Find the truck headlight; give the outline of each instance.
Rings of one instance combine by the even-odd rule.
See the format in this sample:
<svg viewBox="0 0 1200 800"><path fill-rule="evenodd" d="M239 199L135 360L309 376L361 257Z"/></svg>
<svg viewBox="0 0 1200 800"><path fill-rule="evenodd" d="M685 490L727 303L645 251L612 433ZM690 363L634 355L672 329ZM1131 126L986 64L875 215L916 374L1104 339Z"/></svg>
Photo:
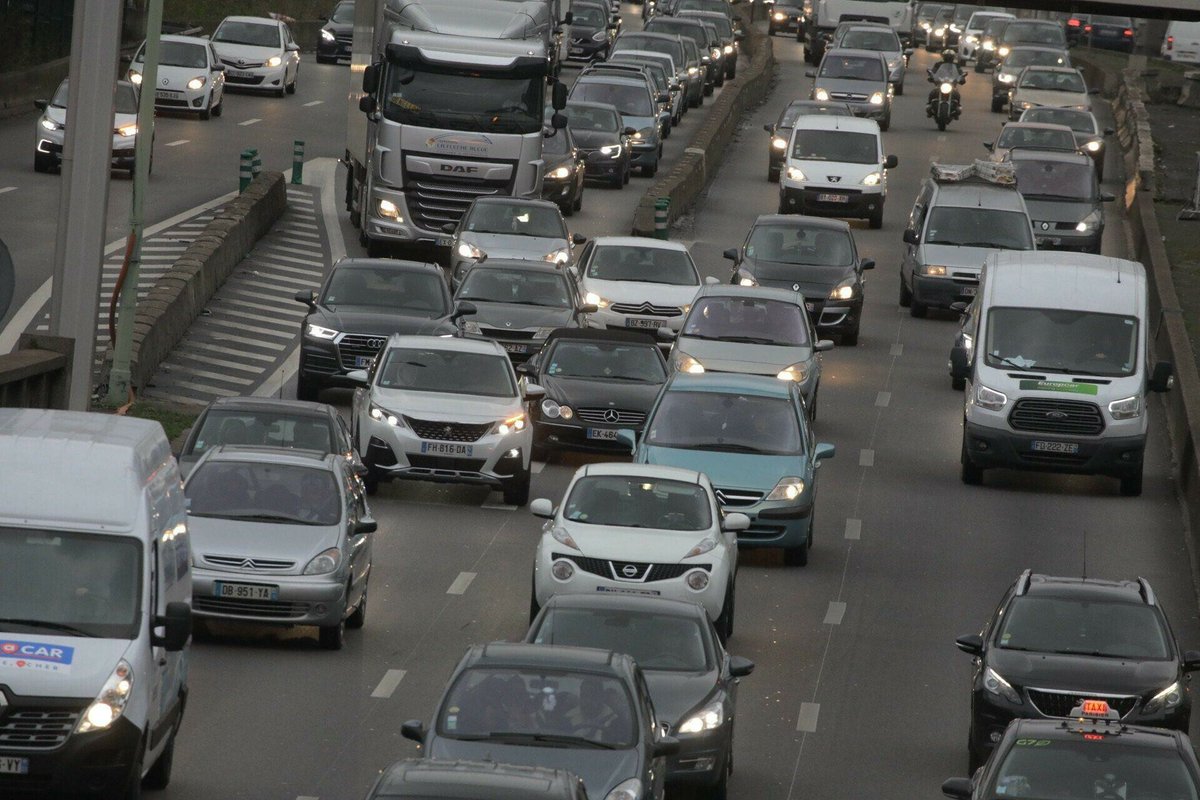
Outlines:
<svg viewBox="0 0 1200 800"><path fill-rule="evenodd" d="M885 98L884 92L877 91L872 94L869 99L870 104L875 105L883 105Z"/></svg>
<svg viewBox="0 0 1200 800"><path fill-rule="evenodd" d="M330 31L326 29L321 29L320 33L321 37L324 41L330 42L334 42L336 39L335 35Z"/></svg>
<svg viewBox="0 0 1200 800"><path fill-rule="evenodd" d="M207 77L203 76L197 76L188 81L187 88L191 90L199 90L203 88L207 81Z"/></svg>
<svg viewBox="0 0 1200 800"><path fill-rule="evenodd" d="M685 734L695 734L717 729L724 723L724 716L723 703L718 700L707 705L703 708L690 715L678 727L677 732Z"/></svg>
<svg viewBox="0 0 1200 800"><path fill-rule="evenodd" d="M686 353L678 353L675 359L675 367L677 371L690 374L703 374L706 370L699 361Z"/></svg>
<svg viewBox="0 0 1200 800"><path fill-rule="evenodd" d="M568 178L570 174L570 170L565 166L561 166L547 173L546 178L549 179L559 180Z"/></svg>
<svg viewBox="0 0 1200 800"><path fill-rule="evenodd" d="M304 568L303 574L308 575L312 575L327 574L336 571L340 564L342 556L341 551L335 547L323 551L312 558Z"/></svg>
<svg viewBox="0 0 1200 800"><path fill-rule="evenodd" d="M803 479L799 477L790 476L781 478L777 484L767 496L764 500L771 501L791 501L797 499L803 492L805 488L805 483Z"/></svg>
<svg viewBox="0 0 1200 800"><path fill-rule="evenodd" d="M982 384L977 384L975 392L975 404L984 409L997 412L1002 410L1007 402L1007 396L1003 393L988 387Z"/></svg>
<svg viewBox="0 0 1200 800"><path fill-rule="evenodd" d="M1016 691L1008 682L993 669L989 667L984 674L983 683L985 690L997 696L1003 697L1013 704L1018 705L1022 703L1020 695Z"/></svg>
<svg viewBox="0 0 1200 800"><path fill-rule="evenodd" d="M316 339L327 340L331 340L339 335L339 331L311 323L306 326L306 335Z"/></svg>
<svg viewBox="0 0 1200 800"><path fill-rule="evenodd" d="M873 172L866 175L862 180L862 184L868 186L877 186L880 184L882 176L880 172Z"/></svg>
<svg viewBox="0 0 1200 800"><path fill-rule="evenodd" d="M377 210L379 216L399 222L403 221L399 208L394 202L388 199L379 199L377 205Z"/></svg>
<svg viewBox="0 0 1200 800"><path fill-rule="evenodd" d="M1180 683L1177 681L1168 686L1152 698L1143 708L1143 713L1152 714L1161 711L1169 711L1179 706L1182 702L1183 697Z"/></svg>
<svg viewBox="0 0 1200 800"><path fill-rule="evenodd" d="M814 99L818 101L828 101L830 98L829 94L827 90L823 88L816 88L814 91Z"/></svg>
<svg viewBox="0 0 1200 800"><path fill-rule="evenodd" d="M786 175L788 179L796 181L807 181L807 178L805 174L799 167L789 166L787 169Z"/></svg>
<svg viewBox="0 0 1200 800"><path fill-rule="evenodd" d="M852 299L854 296L856 288L854 278L848 278L837 285L830 293L828 299L833 300L840 300L844 301Z"/></svg>
<svg viewBox="0 0 1200 800"><path fill-rule="evenodd" d="M785 380L799 382L803 382L807 376L807 369L804 363L796 363L785 368L777 373L776 378L780 380Z"/></svg>
<svg viewBox="0 0 1200 800"><path fill-rule="evenodd" d="M1114 420L1119 420L1132 419L1141 415L1141 397L1137 395L1109 402L1108 409Z"/></svg>
<svg viewBox="0 0 1200 800"><path fill-rule="evenodd" d="M134 677L132 667L125 659L121 659L103 685L96 697L81 716L74 732L81 733L107 729L122 716L132 692Z"/></svg>
<svg viewBox="0 0 1200 800"><path fill-rule="evenodd" d="M458 255L464 258L475 259L479 259L483 253L477 246L465 241L460 241L457 247L457 251Z"/></svg>
<svg viewBox="0 0 1200 800"><path fill-rule="evenodd" d="M277 55L271 57L265 62L265 66L269 68L273 68L278 67L282 64L282 57Z"/></svg>

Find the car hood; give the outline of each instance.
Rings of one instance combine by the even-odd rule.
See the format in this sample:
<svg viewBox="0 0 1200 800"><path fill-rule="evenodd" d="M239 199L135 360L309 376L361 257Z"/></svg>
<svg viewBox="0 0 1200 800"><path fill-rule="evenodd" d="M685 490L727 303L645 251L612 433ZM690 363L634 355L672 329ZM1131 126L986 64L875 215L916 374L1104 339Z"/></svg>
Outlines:
<svg viewBox="0 0 1200 800"><path fill-rule="evenodd" d="M683 306L692 303L701 286L667 284L627 281L611 281L584 277L581 282L585 291L592 292L615 303L640 304L646 302L661 306Z"/></svg>
<svg viewBox="0 0 1200 800"><path fill-rule="evenodd" d="M383 388L377 386L372 389L371 400L389 411L405 414L424 420L469 423L478 423L503 420L522 411L519 398L492 398L468 395Z"/></svg>
<svg viewBox="0 0 1200 800"><path fill-rule="evenodd" d="M559 249L567 247L567 241L562 238L527 236L487 233L465 232L460 236L460 240L473 244L488 255L490 259L510 259L542 261L546 255Z"/></svg>
<svg viewBox="0 0 1200 800"><path fill-rule="evenodd" d="M671 726L671 735L675 734L677 725L683 720L684 715L698 708L713 692L717 679L716 670L698 673L650 670L644 670L643 673L646 680L658 720L667 723Z"/></svg>
<svg viewBox="0 0 1200 800"><path fill-rule="evenodd" d="M590 39L593 35L601 30L606 30L606 27L590 25L584 25L573 22L570 27L571 38L585 38Z"/></svg>
<svg viewBox="0 0 1200 800"><path fill-rule="evenodd" d="M67 109L53 106L48 106L42 116L61 125L65 126L67 119ZM129 124L133 124L137 122L137 114L114 113L114 122L113 127L118 128ZM43 134L44 132L39 125L38 131Z"/></svg>
<svg viewBox="0 0 1200 800"><path fill-rule="evenodd" d="M887 86L886 81L866 80L821 77L817 77L814 83L813 89L822 88L831 93L852 93L869 95L877 91L886 93Z"/></svg>
<svg viewBox="0 0 1200 800"><path fill-rule="evenodd" d="M392 333L409 334L433 334L453 332L453 328L444 316L419 316L414 313L381 310L375 307L340 306L322 306L307 318L307 322L318 324L343 332L387 335Z"/></svg>
<svg viewBox="0 0 1200 800"><path fill-rule="evenodd" d="M581 748L523 746L483 741L466 741L436 736L431 736L425 757L444 760L488 761L498 763L561 769L569 771L582 778L589 797L603 799L618 784L627 779L641 776L638 750L608 750Z"/></svg>
<svg viewBox="0 0 1200 800"><path fill-rule="evenodd" d="M635 460L639 463L685 468L706 474L715 487L745 489L769 493L783 476L798 476L807 479L808 470L805 455L771 455L713 451L682 448L642 445Z"/></svg>
<svg viewBox="0 0 1200 800"><path fill-rule="evenodd" d="M617 409L637 411L648 413L661 388L662 383L640 383L628 381L611 381L601 378L570 378L554 377L543 372L538 379L547 396L559 403L571 406L572 408L606 406Z"/></svg>
<svg viewBox="0 0 1200 800"><path fill-rule="evenodd" d="M805 345L767 345L705 340L692 337L680 337L677 342L676 350L690 355L711 371L751 374L768 374L773 376L781 370L793 364L809 361L813 356L812 347Z"/></svg>
<svg viewBox="0 0 1200 800"><path fill-rule="evenodd" d="M322 28L336 34L350 34L353 30L353 22L346 22L348 23L329 21Z"/></svg>
<svg viewBox="0 0 1200 800"><path fill-rule="evenodd" d="M1071 655L1067 656L1014 651L993 647L987 653L987 663L1011 683L1027 687L1113 694L1141 694L1154 690L1160 690L1176 679L1177 671L1174 661L1144 661Z"/></svg>
<svg viewBox="0 0 1200 800"><path fill-rule="evenodd" d="M761 286L782 288L799 292L806 297L810 297L824 299L837 284L855 274L851 266L844 269L785 263L751 258L744 261L743 266L755 276Z"/></svg>
<svg viewBox="0 0 1200 800"><path fill-rule="evenodd" d="M1001 251L997 248L964 247L954 245L934 244L924 244L920 246L921 253L918 259L920 263L943 266L968 268L977 271L981 270L988 254Z"/></svg>
<svg viewBox="0 0 1200 800"><path fill-rule="evenodd" d="M560 154L543 153L543 159L545 163L544 171L547 176L555 169L561 166L573 166L574 158L570 153Z"/></svg>
<svg viewBox="0 0 1200 800"><path fill-rule="evenodd" d="M1091 105L1089 94L1066 91L1023 88L1017 88L1014 94L1014 103L1027 102L1040 106L1063 107L1078 107L1089 110Z"/></svg>
<svg viewBox="0 0 1200 800"><path fill-rule="evenodd" d="M654 563L681 563L688 552L705 538L712 535L711 529L699 531L679 531L590 524L563 520L560 516L555 524L568 530L584 556L609 560L628 560L633 559ZM713 561L714 550L689 559L688 563L704 563ZM554 540L550 548L556 552L570 553L572 549Z"/></svg>
<svg viewBox="0 0 1200 800"><path fill-rule="evenodd" d="M269 47L238 44L227 42L213 41L212 44L219 57L223 59L229 59L235 61L240 58L248 62L264 62L272 57L281 55L283 51L280 47L276 46Z"/></svg>
<svg viewBox="0 0 1200 800"><path fill-rule="evenodd" d="M14 631L0 629L0 681L15 693L27 697L52 697L94 699L118 662L134 645L131 640L64 636L28 629ZM47 668L30 668L34 665Z"/></svg>
<svg viewBox="0 0 1200 800"><path fill-rule="evenodd" d="M325 526L278 522L256 522L189 515L188 526L197 568L205 568L204 558L205 554L293 560L296 568L287 570L285 574L299 574L310 559L325 549L337 546L342 528L337 525Z"/></svg>
<svg viewBox="0 0 1200 800"><path fill-rule="evenodd" d="M1098 208L1097 204L1092 201L1026 200L1026 204L1030 218L1036 223L1044 221L1077 223ZM1040 233L1040 227L1035 224L1034 233Z"/></svg>
<svg viewBox="0 0 1200 800"><path fill-rule="evenodd" d="M611 146L621 144L620 139L615 131L578 130L572 127L571 131L578 145L583 148L594 149L606 146Z"/></svg>
<svg viewBox="0 0 1200 800"><path fill-rule="evenodd" d="M571 308L522 305L507 303L470 300L477 307L477 313L468 318L480 325L488 327L517 330L544 327L565 327L573 320L573 312Z"/></svg>

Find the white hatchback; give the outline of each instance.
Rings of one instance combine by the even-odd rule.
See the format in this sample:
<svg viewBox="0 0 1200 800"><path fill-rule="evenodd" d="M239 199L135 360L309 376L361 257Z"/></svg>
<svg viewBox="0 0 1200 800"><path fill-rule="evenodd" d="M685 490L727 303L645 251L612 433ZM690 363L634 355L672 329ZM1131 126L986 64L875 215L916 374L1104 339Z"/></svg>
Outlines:
<svg viewBox="0 0 1200 800"><path fill-rule="evenodd" d="M295 94L300 63L299 46L295 41L289 28L284 22L266 17L228 16L219 24L212 36L213 47L226 68L225 75L228 86L241 89L270 91L281 97L286 93Z"/></svg>
<svg viewBox="0 0 1200 800"><path fill-rule="evenodd" d="M202 120L221 115L225 81L225 68L209 40L195 37L164 35L161 39L157 80L154 87L156 109L168 111L196 112ZM145 42L134 55L127 79L135 85L141 87L145 65Z"/></svg>
<svg viewBox="0 0 1200 800"><path fill-rule="evenodd" d="M749 519L741 513L724 514L718 506L709 478L698 472L674 467L621 463L602 463L580 467L567 488L564 501L556 510L548 499L537 499L531 505L532 514L547 519L535 558L530 614L531 620L552 596L559 593L620 594L662 597L701 604L724 640L732 633L737 562L737 532L749 527Z"/></svg>

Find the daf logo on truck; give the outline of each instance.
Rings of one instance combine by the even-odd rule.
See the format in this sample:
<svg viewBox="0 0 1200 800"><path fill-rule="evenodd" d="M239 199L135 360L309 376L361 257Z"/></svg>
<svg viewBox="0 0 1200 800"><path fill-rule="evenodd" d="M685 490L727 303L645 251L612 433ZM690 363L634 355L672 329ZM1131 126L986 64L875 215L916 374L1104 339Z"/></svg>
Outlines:
<svg viewBox="0 0 1200 800"><path fill-rule="evenodd" d="M439 169L443 172L462 174L474 174L479 172L479 167L455 164L440 164Z"/></svg>

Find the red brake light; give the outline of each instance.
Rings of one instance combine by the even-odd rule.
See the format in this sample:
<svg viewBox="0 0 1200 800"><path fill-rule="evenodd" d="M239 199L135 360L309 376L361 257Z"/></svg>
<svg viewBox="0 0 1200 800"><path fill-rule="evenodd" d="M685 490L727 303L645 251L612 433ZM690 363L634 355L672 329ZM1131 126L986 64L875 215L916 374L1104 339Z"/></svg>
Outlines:
<svg viewBox="0 0 1200 800"><path fill-rule="evenodd" d="M1105 738L1105 736L1101 734L1084 734L1083 739L1090 741L1103 741Z"/></svg>
<svg viewBox="0 0 1200 800"><path fill-rule="evenodd" d="M1082 707L1082 714L1085 716L1108 717L1110 709L1109 704L1103 700L1084 700Z"/></svg>
<svg viewBox="0 0 1200 800"><path fill-rule="evenodd" d="M1072 18L1068 20L1068 26L1073 27L1079 27L1081 23L1080 19Z"/></svg>
<svg viewBox="0 0 1200 800"><path fill-rule="evenodd" d="M1125 29L1123 32L1123 36L1127 38L1132 38L1133 36L1133 30L1131 29Z"/></svg>
<svg viewBox="0 0 1200 800"><path fill-rule="evenodd" d="M1173 46L1174 36L1167 36L1166 43L1167 41L1167 50L1169 51L1173 50Z"/></svg>
<svg viewBox="0 0 1200 800"><path fill-rule="evenodd" d="M1084 27L1084 31L1088 33L1092 32L1092 25L1089 24Z"/></svg>

